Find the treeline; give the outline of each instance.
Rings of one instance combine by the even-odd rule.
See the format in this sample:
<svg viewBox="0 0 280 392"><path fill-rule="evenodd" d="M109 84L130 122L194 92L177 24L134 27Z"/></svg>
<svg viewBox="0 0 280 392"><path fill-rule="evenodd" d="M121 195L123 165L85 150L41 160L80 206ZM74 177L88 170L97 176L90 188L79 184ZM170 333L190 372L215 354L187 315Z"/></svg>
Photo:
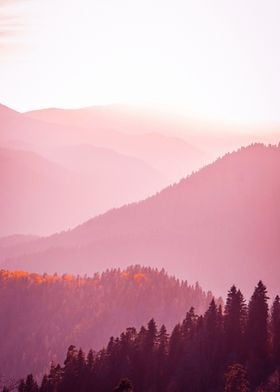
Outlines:
<svg viewBox="0 0 280 392"><path fill-rule="evenodd" d="M52 361L59 362L63 361L65 352L71 343L81 347L85 350L92 348L98 350L106 345L109 337L113 335L117 336L128 326L132 325L138 328L152 317L167 325L171 330L180 319L186 308L194 305L200 314L206 310L213 296L210 292L205 294L198 284L192 286L167 275L166 271L134 266L123 271L116 269L89 277L80 277L69 275L42 275L19 272L0 271L0 389L7 379L17 379L31 372L37 377L42 377L49 367Z"/></svg>
<svg viewBox="0 0 280 392"><path fill-rule="evenodd" d="M270 313L266 288L260 280L247 306L241 292L234 286L229 290L224 310L212 300L208 309L203 316L198 316L192 307L182 322L175 326L169 337L165 326L158 327L153 318L146 327L141 327L139 331L133 328L129 328L117 338L111 338L106 348L97 352L89 351L86 356L81 349L77 350L75 346L70 346L63 366L53 364L49 372L44 377L39 388L32 375L21 381L18 392L107 392L111 391L158 392L214 392L280 391L279 377L280 357L280 301L278 296L275 298ZM121 380L126 377L131 381Z"/></svg>

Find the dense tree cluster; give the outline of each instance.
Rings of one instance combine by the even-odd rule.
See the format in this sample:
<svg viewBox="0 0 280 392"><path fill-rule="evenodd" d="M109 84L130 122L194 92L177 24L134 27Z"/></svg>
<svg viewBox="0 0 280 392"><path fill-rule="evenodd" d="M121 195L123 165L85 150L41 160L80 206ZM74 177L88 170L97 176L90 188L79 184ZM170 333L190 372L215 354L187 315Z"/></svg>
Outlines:
<svg viewBox="0 0 280 392"><path fill-rule="evenodd" d="M212 300L204 316L198 316L192 307L187 313L183 321L175 326L169 337L165 326L158 327L153 318L146 327L141 327L138 331L134 328L129 328L117 338L111 338L106 348L97 352L89 351L86 356L82 350L70 345L63 366L53 364L39 386L31 375L21 382L18 389L19 392L101 392L115 391L154 392L220 392L279 391L280 342L279 338L280 328L280 307L279 297L275 297L270 313L266 288L260 280L247 306L240 291L234 285L229 291L224 310Z"/></svg>
<svg viewBox="0 0 280 392"><path fill-rule="evenodd" d="M85 351L93 348L97 350L104 346L111 335L117 336L128 326L134 326L138 328L150 318L154 317L170 329L179 321L186 308L194 305L199 313L203 313L207 308L212 298L212 294L203 292L199 285L191 286L187 283L169 276L162 270L133 266L123 271L116 269L89 277L78 277L70 275L61 276L32 274L21 272L0 271L0 296L1 300L0 311L0 376L4 376L0 384L11 378L16 379L32 372L35 377L42 376L49 367L52 361L59 362L63 361L65 352L70 344L82 346Z"/></svg>

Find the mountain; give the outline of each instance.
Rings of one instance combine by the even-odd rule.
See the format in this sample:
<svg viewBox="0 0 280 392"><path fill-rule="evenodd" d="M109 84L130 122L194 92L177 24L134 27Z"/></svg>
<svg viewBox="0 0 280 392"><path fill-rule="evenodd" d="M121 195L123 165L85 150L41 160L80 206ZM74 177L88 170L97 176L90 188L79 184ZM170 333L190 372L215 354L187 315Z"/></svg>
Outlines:
<svg viewBox="0 0 280 392"><path fill-rule="evenodd" d="M153 132L160 129L160 124L147 121L138 114L136 122L133 115L117 107L113 110L109 107L92 109L70 110L45 110L34 113L22 114L0 104L0 151L3 165L0 169L0 178L7 187L0 190L1 207L4 217L0 226L0 237L17 233L24 234L47 235L53 232L65 230L106 211L148 197L202 164L204 155L197 149L180 139ZM62 113L64 121L51 122L53 113ZM37 176L34 180L34 170ZM47 114L40 117L40 113Z"/></svg>
<svg viewBox="0 0 280 392"><path fill-rule="evenodd" d="M87 350L91 348L98 350L106 344L110 336L120 334L123 329L130 326L138 327L148 319L154 316L170 329L182 319L192 305L200 315L205 311L213 297L212 292L205 293L198 284L193 287L188 284L166 274L166 272L138 266L134 266L122 271L116 269L89 277L84 277L30 274L23 272L0 271L0 295L1 299L0 310L0 343L1 347L0 358L1 378L19 378L32 371L39 377L46 370L52 361L62 361L65 352L70 344L74 344Z"/></svg>
<svg viewBox="0 0 280 392"><path fill-rule="evenodd" d="M193 117L189 115L175 115L170 112L156 109L125 105L108 105L106 106L96 106L78 109L56 109L56 108L36 110L24 114L30 118L63 126L77 126L86 129L98 128L105 135L113 132L134 136L142 143L148 135L152 138L158 137L164 145L165 141L169 144L169 148L182 150L182 155L173 156L171 161L181 162L181 177L182 177L194 170L226 153L255 142L278 144L280 136L279 126L271 125L249 126L218 123ZM126 145L120 138L114 139L112 133L108 145L120 152L132 153L132 150L128 150ZM147 159L150 164L154 165L155 152L149 153L150 146L148 142L145 147L139 151L135 150L134 153L143 159ZM168 166L164 166L164 171L168 170ZM162 166L154 166L161 170ZM157 149L161 150L160 142ZM165 160L163 154L161 163ZM173 180L181 179L175 176ZM181 145L183 140L186 146Z"/></svg>
<svg viewBox="0 0 280 392"><path fill-rule="evenodd" d="M174 116L169 115L163 112L135 106L112 104L114 105L95 106L76 109L67 109L51 108L35 110L27 112L24 115L30 118L42 121L65 126L76 126L84 128L92 128L93 126L105 132L113 130L127 134L139 135L154 132L168 135L172 127L176 134L186 127Z"/></svg>
<svg viewBox="0 0 280 392"><path fill-rule="evenodd" d="M43 110L40 116L41 111L22 114L11 110L6 114L7 107L0 107L0 117L1 125L0 144L10 147L14 142L19 149L25 144L28 149L50 158L48 154L59 147L65 146L90 145L112 150L118 153L137 158L157 170L168 179L165 185L172 181L178 180L184 175L201 166L207 158L204 152L197 147L177 137L167 136L160 132L161 128L166 128L158 125L153 126L153 122L149 123L149 127L145 126L145 121L138 116L136 120L129 122L129 116L126 122L125 118L120 124L117 120L118 116L113 114L109 107L103 116L93 116L87 117L87 109L75 110L54 110L55 113L62 111L64 121L53 122L58 116L52 117L53 110ZM131 132L126 133L127 127L126 123L130 123ZM115 120L118 126L113 126Z"/></svg>
<svg viewBox="0 0 280 392"><path fill-rule="evenodd" d="M16 233L28 234L33 233L44 235L72 227L93 216L114 207L146 197L161 187L164 182L159 173L138 159L124 156L113 151L86 146L69 146L53 152L52 161L30 151L2 148L0 146L0 211L1 215L0 228L0 235L4 236Z"/></svg>
<svg viewBox="0 0 280 392"><path fill-rule="evenodd" d="M80 346L70 345L67 350L64 361L57 364L52 364L43 378L39 389L34 377L29 374L21 381L19 390L27 392L41 391L60 392L92 391L105 392L111 391L118 392L176 392L182 391L199 392L277 392L280 388L279 356L280 340L280 298L276 297L270 310L268 302L267 289L261 281L259 281L247 306L241 292L233 285L228 292L225 311L213 299L204 315L197 315L193 307L188 311L182 321L171 330L153 318L139 328L129 326L117 337L113 336L109 339L107 345L99 351L84 351ZM40 345L34 355L40 356L41 350Z"/></svg>
<svg viewBox="0 0 280 392"><path fill-rule="evenodd" d="M78 176L68 171L62 167L43 158L32 152L0 148L0 180L1 184L0 195L0 209L1 213L0 230L0 235L4 235L16 233L25 233L29 234L35 232L42 233L47 232L54 227L58 230L74 223L80 215L74 208L79 205L81 198L79 191L73 194L73 189L80 189Z"/></svg>
<svg viewBox="0 0 280 392"><path fill-rule="evenodd" d="M7 247L22 244L27 242L32 241L39 238L38 236L30 235L9 235L11 236L1 237L0 240L0 248L3 247Z"/></svg>
<svg viewBox="0 0 280 392"><path fill-rule="evenodd" d="M88 221L72 230L16 246L2 248L0 252L2 268L17 269L40 272L58 272L89 273L109 267L117 266L121 267L132 264L142 264L163 267L182 278L186 277L192 282L199 280L203 286L221 294L234 282L247 294L252 288L255 282L261 278L270 286L272 294L278 291L280 272L279 264L280 250L279 234L280 230L280 147L257 144L243 148L216 161L178 183L143 201L116 209Z"/></svg>

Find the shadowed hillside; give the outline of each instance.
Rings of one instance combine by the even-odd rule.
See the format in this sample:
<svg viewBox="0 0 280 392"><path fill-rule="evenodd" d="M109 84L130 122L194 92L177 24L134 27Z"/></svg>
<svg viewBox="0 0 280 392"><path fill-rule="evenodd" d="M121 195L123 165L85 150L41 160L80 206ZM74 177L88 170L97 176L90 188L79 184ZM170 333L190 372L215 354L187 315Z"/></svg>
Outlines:
<svg viewBox="0 0 280 392"><path fill-rule="evenodd" d="M167 125L162 121L157 127L153 121L147 129L143 115L131 121L129 114L110 110L110 107L100 108L89 110L68 110L60 111L67 121L63 124L32 118L30 114L22 114L0 104L0 183L4 185L0 189L0 213L4 215L0 228L0 236L20 234L48 235L57 231L65 230L108 210L129 203L141 200L153 194L201 165L204 160L204 156L199 149L180 139L155 132ZM41 111L49 116L52 110ZM127 128L131 129L131 133L126 133Z"/></svg>
<svg viewBox="0 0 280 392"><path fill-rule="evenodd" d="M212 294L203 292L199 285L191 286L167 275L163 270L159 271L149 268L143 268L136 266L122 271L115 269L101 274L97 273L92 277L84 277L30 274L23 272L16 272L0 271L0 320L0 367L2 375L20 377L31 371L39 375L47 368L52 360L61 361L67 348L70 344L77 344L87 350L90 348L99 349L105 344L110 336L118 334L127 326L139 326L154 315L161 322L172 328L191 306L195 307L198 313L204 312L212 298Z"/></svg>
<svg viewBox="0 0 280 392"><path fill-rule="evenodd" d="M164 182L160 174L139 160L102 149L83 146L64 148L53 154L52 161L30 151L4 148L0 148L0 212L1 216L0 227L0 237L15 233L26 234L35 233L43 235L75 226L86 219L111 208L146 197L156 189L159 189ZM126 183L130 184L129 189L125 188Z"/></svg>
<svg viewBox="0 0 280 392"><path fill-rule="evenodd" d="M177 184L142 202L111 211L87 222L73 230L18 246L1 248L2 267L7 268L17 268L33 271L88 273L113 266L124 266L133 263L141 263L153 266L163 267L181 277L186 277L194 283L198 278L206 288L211 288L221 294L228 285L235 280L247 294L257 279L261 276L269 283L272 293L277 291L280 274L279 268L280 246L279 238L280 226L280 176L280 147L266 147L262 145L253 145L227 155Z"/></svg>

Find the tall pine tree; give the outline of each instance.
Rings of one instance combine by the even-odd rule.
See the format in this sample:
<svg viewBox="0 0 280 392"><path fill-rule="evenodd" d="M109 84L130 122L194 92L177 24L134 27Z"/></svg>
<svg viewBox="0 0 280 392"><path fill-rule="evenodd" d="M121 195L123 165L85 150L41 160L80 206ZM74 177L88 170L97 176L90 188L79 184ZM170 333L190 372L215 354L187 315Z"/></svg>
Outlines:
<svg viewBox="0 0 280 392"><path fill-rule="evenodd" d="M247 352L249 376L252 381L253 386L257 386L266 378L268 371L268 353L269 348L268 343L268 302L267 289L260 280L253 294L249 303L248 314L248 319L246 335L247 343Z"/></svg>

